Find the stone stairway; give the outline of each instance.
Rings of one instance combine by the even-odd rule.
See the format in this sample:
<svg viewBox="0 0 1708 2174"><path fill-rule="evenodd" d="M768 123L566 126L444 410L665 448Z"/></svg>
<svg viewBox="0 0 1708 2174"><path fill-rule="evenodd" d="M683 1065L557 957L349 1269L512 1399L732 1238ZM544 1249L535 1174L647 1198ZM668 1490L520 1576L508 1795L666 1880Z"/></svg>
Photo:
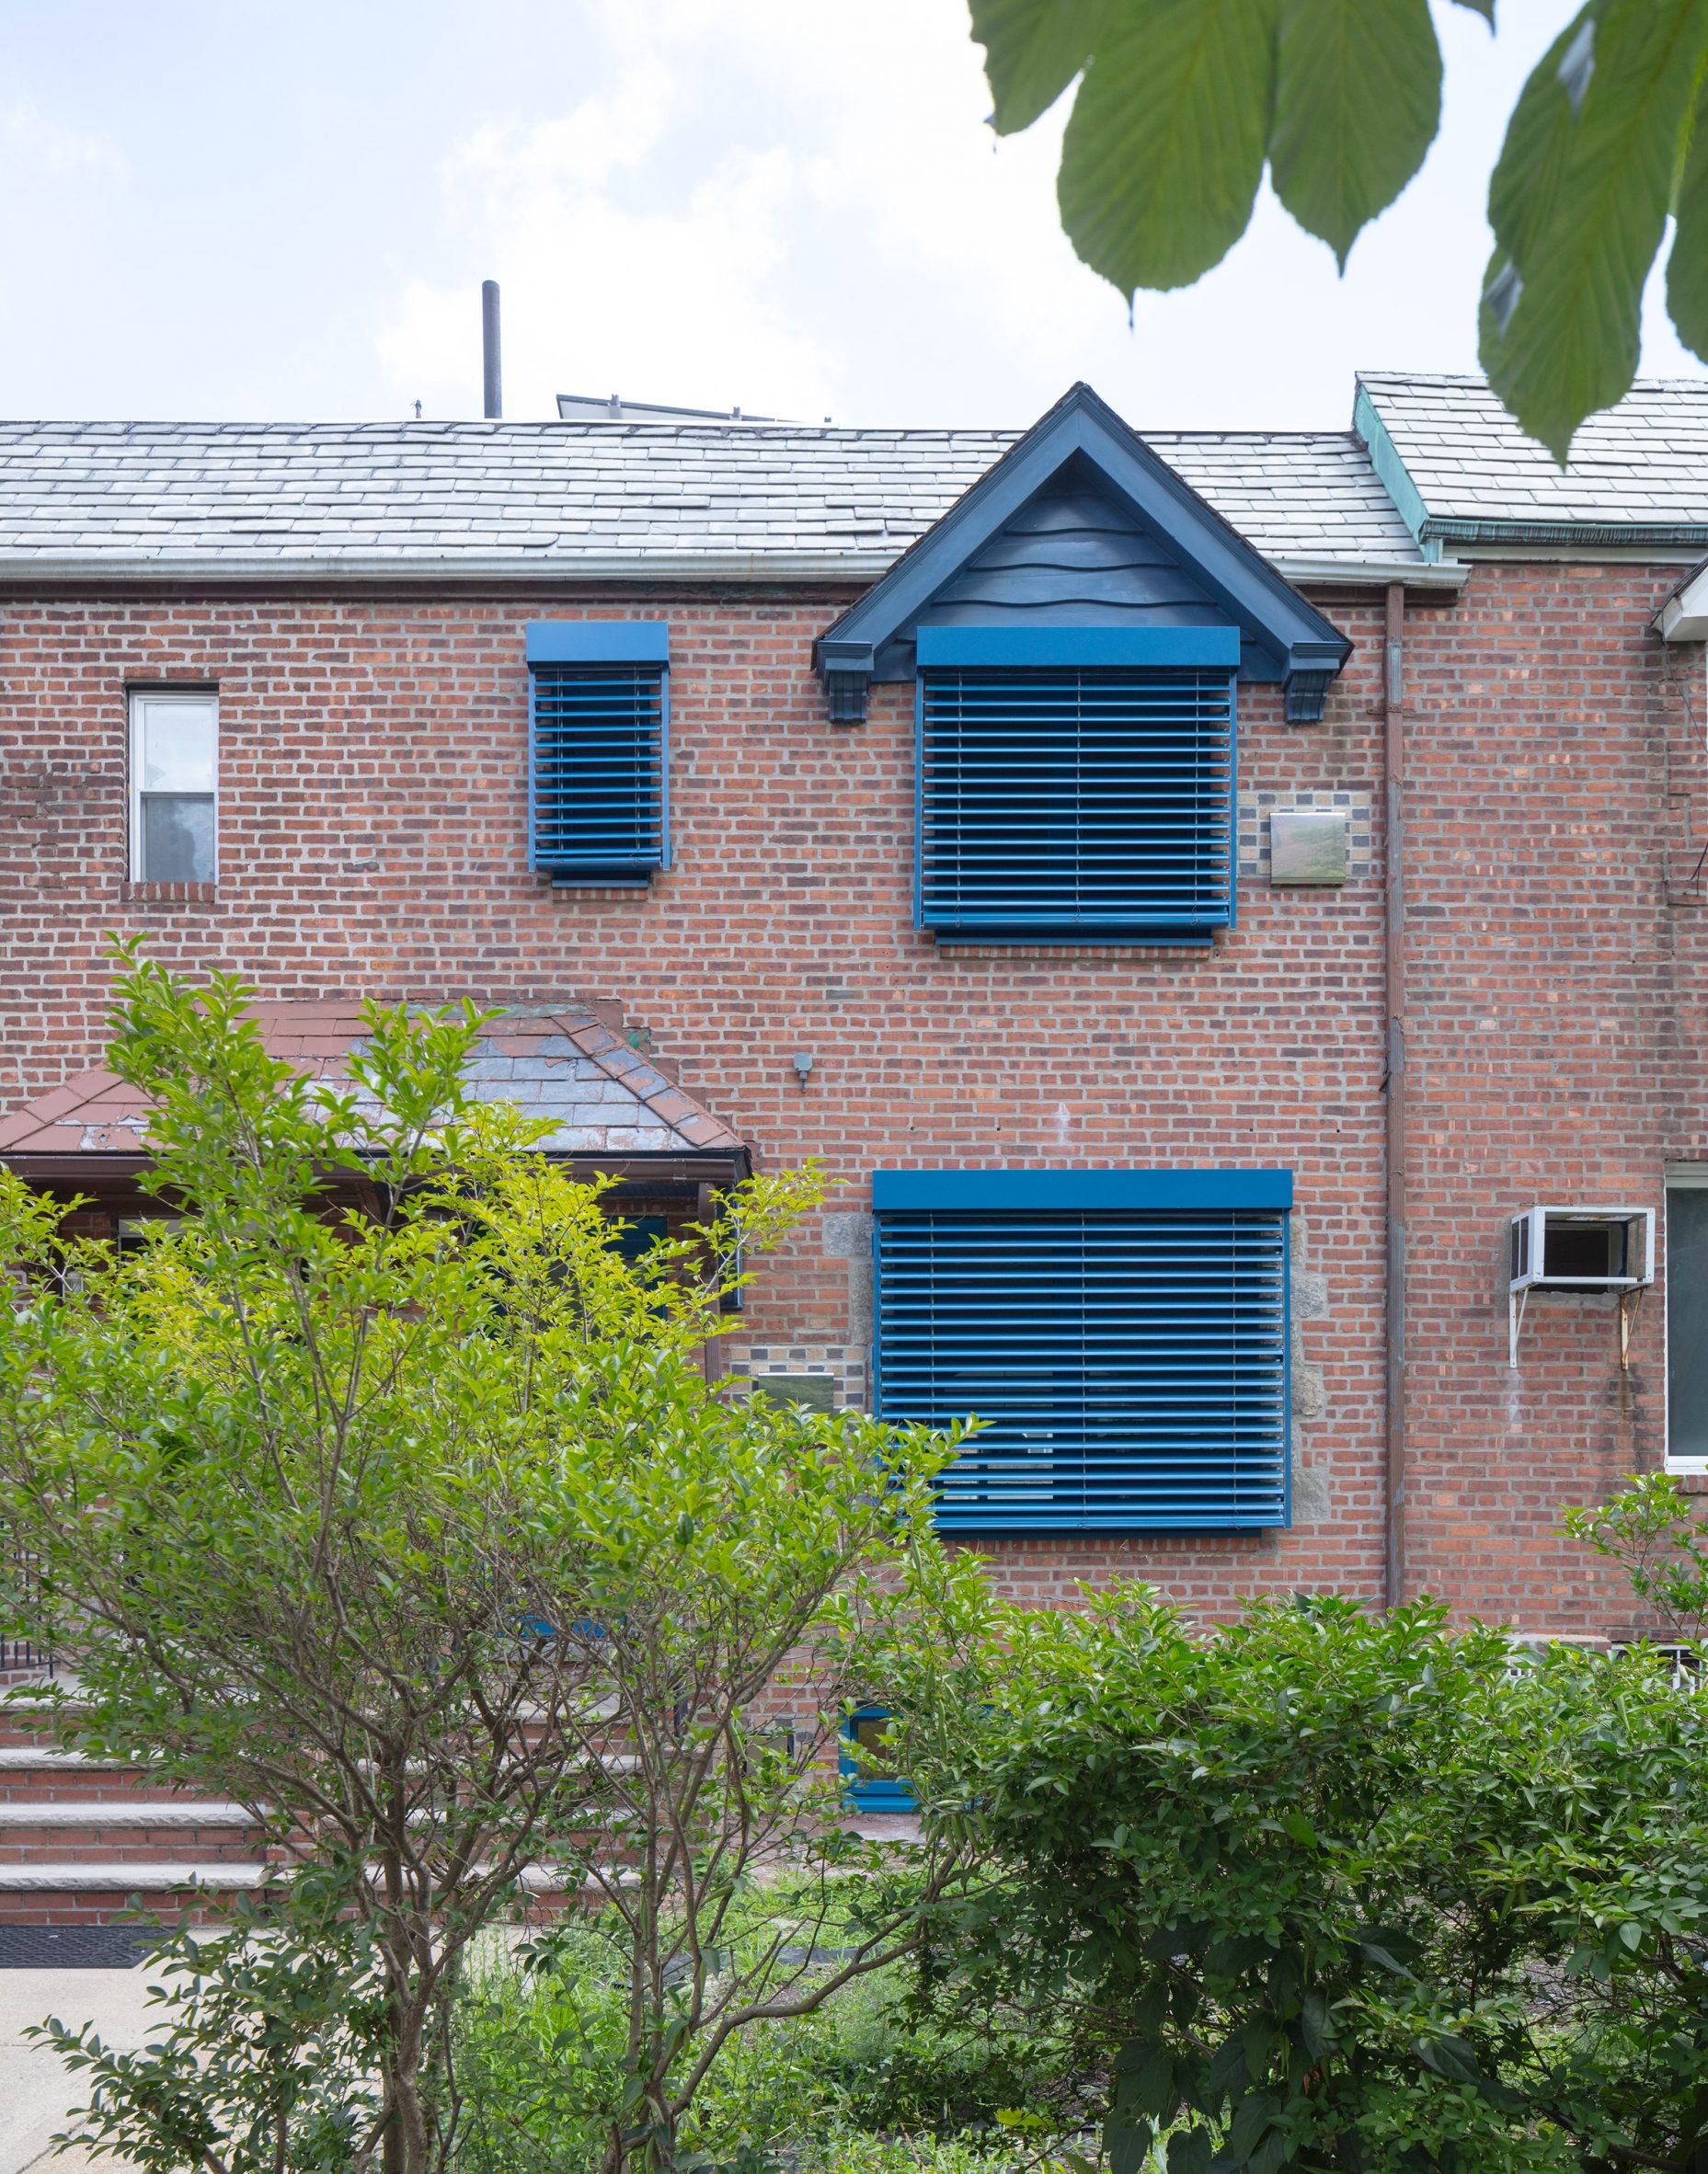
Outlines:
<svg viewBox="0 0 1708 2174"><path fill-rule="evenodd" d="M134 1900L154 1916L201 1924L216 1923L238 1892L264 1887L279 1853L257 1834L252 1817L241 1805L208 1798L150 1777L145 1766L55 1750L6 1709L6 1688L0 1685L0 1949L14 1944L24 1928L112 1927L123 1922ZM577 1900L550 1871L529 1866L519 1882L526 1916L555 1915Z"/></svg>
<svg viewBox="0 0 1708 2174"><path fill-rule="evenodd" d="M151 1778L143 1767L53 1750L7 1711L0 1698L0 1927L109 1925L120 1917L132 1897L166 1917L187 1911L199 1922L216 1916L236 1892L264 1885L269 1865L249 1815L241 1806L191 1795Z"/></svg>

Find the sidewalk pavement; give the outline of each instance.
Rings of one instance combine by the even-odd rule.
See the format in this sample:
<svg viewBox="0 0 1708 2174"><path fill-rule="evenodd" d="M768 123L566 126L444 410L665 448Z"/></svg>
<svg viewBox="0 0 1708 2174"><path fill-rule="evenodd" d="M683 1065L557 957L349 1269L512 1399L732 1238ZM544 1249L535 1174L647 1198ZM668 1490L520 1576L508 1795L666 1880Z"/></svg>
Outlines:
<svg viewBox="0 0 1708 2174"><path fill-rule="evenodd" d="M79 2151L55 2155L49 2141L85 2096L81 2077L64 2069L54 2053L24 2038L25 2028L54 2013L71 2028L91 2020L115 2046L143 2044L151 2019L145 2006L152 1970L141 1965L132 1969L0 1969L0 2174L78 2174L86 2168L107 2174L123 2174L128 2163L109 2157L94 2161Z"/></svg>

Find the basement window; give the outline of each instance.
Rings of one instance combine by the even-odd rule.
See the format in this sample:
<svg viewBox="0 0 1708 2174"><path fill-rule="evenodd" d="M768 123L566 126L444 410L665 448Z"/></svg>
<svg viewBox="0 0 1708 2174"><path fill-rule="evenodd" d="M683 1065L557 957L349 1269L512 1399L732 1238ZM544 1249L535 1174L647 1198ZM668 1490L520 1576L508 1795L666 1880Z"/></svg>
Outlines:
<svg viewBox="0 0 1708 2174"><path fill-rule="evenodd" d="M843 1722L838 1769L850 1809L868 1813L908 1814L916 1810L916 1801L910 1784L894 1772L889 1740L890 1711L876 1705L856 1709Z"/></svg>
<svg viewBox="0 0 1708 2174"><path fill-rule="evenodd" d="M130 812L132 880L153 883L213 883L217 873L217 698L211 692L133 693L130 709Z"/></svg>

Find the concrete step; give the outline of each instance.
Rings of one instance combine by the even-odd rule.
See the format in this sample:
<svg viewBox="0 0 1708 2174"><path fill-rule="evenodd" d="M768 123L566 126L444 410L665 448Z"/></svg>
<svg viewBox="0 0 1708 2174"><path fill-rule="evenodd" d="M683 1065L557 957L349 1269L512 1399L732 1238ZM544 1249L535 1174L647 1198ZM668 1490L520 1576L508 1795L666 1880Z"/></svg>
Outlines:
<svg viewBox="0 0 1708 2174"><path fill-rule="evenodd" d="M50 1799L0 1802L0 1842L12 1831L43 1826L155 1829L181 1827L248 1828L258 1824L254 1814L239 1803L190 1798L169 1802L90 1797L57 1801Z"/></svg>
<svg viewBox="0 0 1708 2174"><path fill-rule="evenodd" d="M78 1806L74 1819L58 1816L64 1807L49 1807L31 1817L14 1817L0 1823L0 1867L24 1865L43 1859L139 1866L185 1859L246 1864L269 1853L258 1846L250 1821L222 1815L224 1807L174 1806ZM12 1812L27 1812L28 1807L8 1807Z"/></svg>
<svg viewBox="0 0 1708 2174"><path fill-rule="evenodd" d="M180 1802L186 1800L182 1787L132 1762L97 1758L38 1745L0 1746L0 1806L123 1798L139 1802Z"/></svg>
<svg viewBox="0 0 1708 2174"><path fill-rule="evenodd" d="M0 1864L0 1894L63 1891L109 1894L137 1891L157 1894L195 1887L224 1893L262 1886L273 1873L273 1867L257 1862L151 1860L139 1866L105 1859L91 1861L54 1861L46 1859L25 1864Z"/></svg>
<svg viewBox="0 0 1708 2174"><path fill-rule="evenodd" d="M141 1771L137 1762L114 1758L99 1758L77 1751L64 1750L38 1740L27 1743L0 1745L0 1772L47 1770L85 1771L92 1773Z"/></svg>
<svg viewBox="0 0 1708 2174"><path fill-rule="evenodd" d="M0 1923L38 1926L109 1924L125 1921L133 1897L146 1912L166 1920L215 1925L228 1916L231 1901L239 1892L258 1890L272 1877L269 1868L260 1863L224 1863L205 1860L153 1860L143 1863L68 1861L45 1856L29 1864L0 1864Z"/></svg>

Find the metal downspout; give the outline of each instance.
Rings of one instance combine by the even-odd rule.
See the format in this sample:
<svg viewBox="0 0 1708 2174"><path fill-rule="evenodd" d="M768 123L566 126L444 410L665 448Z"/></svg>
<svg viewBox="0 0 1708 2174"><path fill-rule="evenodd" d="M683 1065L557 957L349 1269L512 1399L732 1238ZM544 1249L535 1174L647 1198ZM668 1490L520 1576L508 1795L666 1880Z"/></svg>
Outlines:
<svg viewBox="0 0 1708 2174"><path fill-rule="evenodd" d="M1384 1604L1393 1609L1406 1599L1406 987L1404 978L1403 859L1403 792L1404 781L1403 642L1404 615L1404 587L1397 583L1387 588L1383 657L1386 1077L1385 1081L1386 1272L1385 1283Z"/></svg>

